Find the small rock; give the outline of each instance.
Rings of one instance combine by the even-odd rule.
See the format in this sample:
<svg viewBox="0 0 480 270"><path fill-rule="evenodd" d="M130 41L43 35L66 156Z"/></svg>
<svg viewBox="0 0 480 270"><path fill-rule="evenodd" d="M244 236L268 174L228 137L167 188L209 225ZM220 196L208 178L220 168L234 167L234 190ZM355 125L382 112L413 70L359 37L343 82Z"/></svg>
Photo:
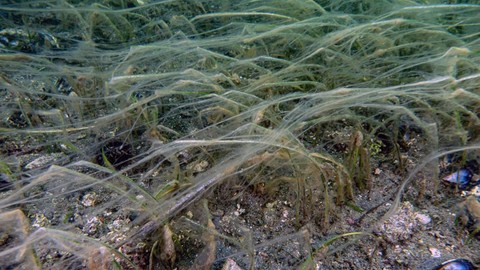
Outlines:
<svg viewBox="0 0 480 270"><path fill-rule="evenodd" d="M228 258L222 268L222 270L242 270L242 268L240 268L236 262L230 258Z"/></svg>
<svg viewBox="0 0 480 270"><path fill-rule="evenodd" d="M48 224L50 223L46 216L44 214L40 213L36 213L35 216L34 220L32 224L32 227L37 228L44 227Z"/></svg>
<svg viewBox="0 0 480 270"><path fill-rule="evenodd" d="M239 216L243 214L243 212L244 214L246 210L242 208L241 208L240 204L237 204L237 208L235 212L234 210L234 215L237 216Z"/></svg>
<svg viewBox="0 0 480 270"><path fill-rule="evenodd" d="M217 216L220 217L224 215L224 211L220 209L218 209L216 210L211 212L211 213L213 216Z"/></svg>
<svg viewBox="0 0 480 270"><path fill-rule="evenodd" d="M124 219L118 218L114 220L114 221L107 225L107 227L110 231L117 232L127 232L130 228L129 224L131 223L130 219Z"/></svg>
<svg viewBox="0 0 480 270"><path fill-rule="evenodd" d="M85 195L83 197L81 202L83 206L88 207L94 206L95 205L97 196L95 192L91 192L93 193L88 193Z"/></svg>
<svg viewBox="0 0 480 270"><path fill-rule="evenodd" d="M193 171L196 172L204 172L207 168L209 166L209 162L205 160L204 160L197 162L193 167Z"/></svg>
<svg viewBox="0 0 480 270"><path fill-rule="evenodd" d="M52 161L60 155L56 154L52 154L50 155L45 155L38 158L32 161L25 166L25 169L30 170L42 167L46 165L50 162Z"/></svg>
<svg viewBox="0 0 480 270"><path fill-rule="evenodd" d="M103 224L103 223L102 219L97 217L98 216L91 217L93 218L88 219L85 225L82 230L84 232L88 234L89 235L94 235Z"/></svg>
<svg viewBox="0 0 480 270"><path fill-rule="evenodd" d="M431 220L430 216L426 215L427 214L416 213L416 217L417 219L420 223L425 225L431 222L432 218Z"/></svg>
<svg viewBox="0 0 480 270"><path fill-rule="evenodd" d="M438 249L431 247L429 249L431 253L432 257L437 258L441 257L441 253Z"/></svg>
<svg viewBox="0 0 480 270"><path fill-rule="evenodd" d="M413 206L408 202L404 202L402 206L395 215L392 216L381 225L379 229L384 235L386 240L387 240L391 243L396 243L399 241L403 241L407 240L411 238L414 232L418 222L415 216L415 212L413 210Z"/></svg>

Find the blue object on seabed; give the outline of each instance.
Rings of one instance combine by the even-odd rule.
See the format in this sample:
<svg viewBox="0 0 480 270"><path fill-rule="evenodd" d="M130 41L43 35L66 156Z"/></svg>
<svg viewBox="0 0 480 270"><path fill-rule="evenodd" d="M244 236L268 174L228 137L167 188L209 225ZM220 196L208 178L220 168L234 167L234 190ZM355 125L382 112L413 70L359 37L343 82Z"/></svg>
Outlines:
<svg viewBox="0 0 480 270"><path fill-rule="evenodd" d="M433 269L436 270L472 270L476 269L473 264L469 261L465 259L455 259L447 261L444 262L440 265Z"/></svg>
<svg viewBox="0 0 480 270"><path fill-rule="evenodd" d="M465 187L469 184L472 179L473 175L468 169L460 169L460 170L444 177L443 180L445 180L452 183L458 183L461 189Z"/></svg>

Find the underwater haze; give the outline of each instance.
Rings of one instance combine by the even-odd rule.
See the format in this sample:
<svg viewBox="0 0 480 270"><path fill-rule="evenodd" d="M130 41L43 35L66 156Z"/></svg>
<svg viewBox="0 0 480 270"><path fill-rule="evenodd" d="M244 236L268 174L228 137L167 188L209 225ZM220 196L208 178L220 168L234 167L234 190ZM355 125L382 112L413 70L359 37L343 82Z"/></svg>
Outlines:
<svg viewBox="0 0 480 270"><path fill-rule="evenodd" d="M480 1L374 0L158 0L65 0L19 1L1 0L0 11L0 269L433 269L448 259L461 258L474 265L480 263L480 26Z"/></svg>

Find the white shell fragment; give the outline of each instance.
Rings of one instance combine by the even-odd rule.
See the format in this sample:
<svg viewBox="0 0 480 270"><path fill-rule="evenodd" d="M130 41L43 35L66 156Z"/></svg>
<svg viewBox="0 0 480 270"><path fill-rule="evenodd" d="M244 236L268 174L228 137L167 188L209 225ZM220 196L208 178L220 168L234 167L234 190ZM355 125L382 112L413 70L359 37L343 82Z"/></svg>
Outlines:
<svg viewBox="0 0 480 270"><path fill-rule="evenodd" d="M437 258L441 257L441 252L436 248L430 247L429 250L431 253L432 257Z"/></svg>
<svg viewBox="0 0 480 270"><path fill-rule="evenodd" d="M222 270L242 270L244 269L240 268L236 262L230 258L228 258L222 268Z"/></svg>
<svg viewBox="0 0 480 270"><path fill-rule="evenodd" d="M420 223L425 225L431 222L431 217L425 214L420 213L416 213L416 217L417 219Z"/></svg>

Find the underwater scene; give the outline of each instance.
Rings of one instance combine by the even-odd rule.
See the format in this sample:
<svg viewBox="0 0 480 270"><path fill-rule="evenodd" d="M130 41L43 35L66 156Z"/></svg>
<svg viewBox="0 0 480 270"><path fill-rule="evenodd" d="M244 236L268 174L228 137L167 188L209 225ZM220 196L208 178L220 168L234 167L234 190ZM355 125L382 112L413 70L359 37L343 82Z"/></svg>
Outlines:
<svg viewBox="0 0 480 270"><path fill-rule="evenodd" d="M480 0L41 0L37 1L1 0L0 5L0 269L180 269L307 269L478 269L480 265Z"/></svg>

